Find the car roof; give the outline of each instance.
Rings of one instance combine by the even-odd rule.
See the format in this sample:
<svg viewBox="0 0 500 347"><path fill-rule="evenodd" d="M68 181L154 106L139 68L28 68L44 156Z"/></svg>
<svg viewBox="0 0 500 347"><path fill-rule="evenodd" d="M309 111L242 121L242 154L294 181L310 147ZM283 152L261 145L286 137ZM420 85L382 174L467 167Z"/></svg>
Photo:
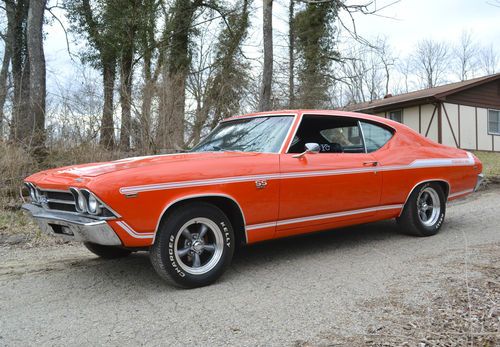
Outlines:
<svg viewBox="0 0 500 347"><path fill-rule="evenodd" d="M298 115L302 114L307 115L329 116L352 117L369 120L379 123L381 123L393 128L398 129L403 125L395 121L378 116L361 113L336 110L303 109L297 109L293 110L287 109L285 110L280 110L261 112L252 113L230 117L223 120L223 122L246 118L267 116L270 115Z"/></svg>

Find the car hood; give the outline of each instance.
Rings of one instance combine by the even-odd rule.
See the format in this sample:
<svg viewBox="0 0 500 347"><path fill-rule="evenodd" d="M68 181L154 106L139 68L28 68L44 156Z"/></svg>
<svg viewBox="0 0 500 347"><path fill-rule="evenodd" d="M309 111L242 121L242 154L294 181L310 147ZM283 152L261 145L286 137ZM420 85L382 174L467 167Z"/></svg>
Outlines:
<svg viewBox="0 0 500 347"><path fill-rule="evenodd" d="M47 170L34 175L38 180L43 177L44 181L50 181L50 177L65 178L71 179L80 178L91 178L115 172L148 166L165 165L180 165L184 162L189 161L218 160L218 159L239 157L246 156L255 156L259 153L229 152L191 152L189 153L145 156L122 159L114 161L76 165Z"/></svg>

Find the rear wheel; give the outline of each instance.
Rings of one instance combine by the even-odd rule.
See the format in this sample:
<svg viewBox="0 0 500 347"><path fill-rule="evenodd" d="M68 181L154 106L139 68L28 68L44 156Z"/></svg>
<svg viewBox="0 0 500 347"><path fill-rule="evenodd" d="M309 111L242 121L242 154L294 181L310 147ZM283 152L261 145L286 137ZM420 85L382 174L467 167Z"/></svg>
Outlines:
<svg viewBox="0 0 500 347"><path fill-rule="evenodd" d="M218 207L202 202L196 202L178 208L169 213L169 217L161 225L154 243L150 250L150 257L153 267L160 276L167 281L182 287L190 288L204 286L212 283L220 277L231 262L235 246L233 229L226 215Z"/></svg>
<svg viewBox="0 0 500 347"><path fill-rule="evenodd" d="M431 236L437 234L441 227L445 217L446 207L446 197L442 187L437 183L436 182L425 183L417 187L410 195L401 215L397 220L404 232L418 236Z"/></svg>
<svg viewBox="0 0 500 347"><path fill-rule="evenodd" d="M84 244L86 248L95 254L102 258L107 259L113 259L125 257L131 254L131 251L123 248L113 246L109 246L101 245L89 242L85 242Z"/></svg>

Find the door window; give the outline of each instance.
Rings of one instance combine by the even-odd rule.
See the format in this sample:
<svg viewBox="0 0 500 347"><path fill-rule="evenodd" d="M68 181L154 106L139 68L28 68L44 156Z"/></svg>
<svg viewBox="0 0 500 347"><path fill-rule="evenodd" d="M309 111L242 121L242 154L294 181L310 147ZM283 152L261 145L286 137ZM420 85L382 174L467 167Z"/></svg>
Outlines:
<svg viewBox="0 0 500 347"><path fill-rule="evenodd" d="M289 149L288 153L303 153L306 143L316 143L320 145L320 153L364 153L365 151L362 134L360 130L358 120L354 118L344 117L326 116L304 115L300 125Z"/></svg>

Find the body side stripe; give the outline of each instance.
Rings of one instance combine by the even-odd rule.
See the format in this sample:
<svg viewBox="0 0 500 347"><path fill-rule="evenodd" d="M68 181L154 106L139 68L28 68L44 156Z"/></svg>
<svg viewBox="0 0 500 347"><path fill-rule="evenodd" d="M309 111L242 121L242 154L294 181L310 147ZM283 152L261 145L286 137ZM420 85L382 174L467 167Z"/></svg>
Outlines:
<svg viewBox="0 0 500 347"><path fill-rule="evenodd" d="M244 176L239 176L201 180L184 181L135 186L120 188L120 193L125 195L136 194L142 192L172 189L235 183L248 182L260 179L272 180L277 179L289 179L311 177L331 176L386 171L392 171L413 169L443 167L470 166L474 165L474 160L469 152L467 158L449 158L419 159L414 161L408 165L400 165L384 166L369 168L344 169L280 173L274 173Z"/></svg>

